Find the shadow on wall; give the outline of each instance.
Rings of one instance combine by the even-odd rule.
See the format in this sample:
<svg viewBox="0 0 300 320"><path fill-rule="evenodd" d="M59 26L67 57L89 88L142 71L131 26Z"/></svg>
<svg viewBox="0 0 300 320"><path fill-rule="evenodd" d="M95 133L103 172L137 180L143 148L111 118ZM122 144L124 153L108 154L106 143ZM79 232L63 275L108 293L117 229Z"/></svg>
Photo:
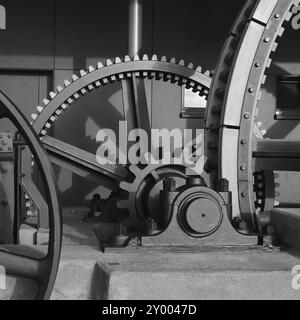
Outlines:
<svg viewBox="0 0 300 320"><path fill-rule="evenodd" d="M118 134L119 121L124 119L122 108L122 94L120 84L116 83L101 88L90 93L78 100L66 111L62 115L57 121L55 127L55 137L91 153L95 155L100 143L96 141L97 130L109 128ZM94 193L99 192L103 197L107 197L111 193L107 189L100 187L96 184L88 180L71 173L63 169L58 169L57 173L59 178L59 186L62 193L62 198L64 206L82 206L86 199L91 198Z"/></svg>

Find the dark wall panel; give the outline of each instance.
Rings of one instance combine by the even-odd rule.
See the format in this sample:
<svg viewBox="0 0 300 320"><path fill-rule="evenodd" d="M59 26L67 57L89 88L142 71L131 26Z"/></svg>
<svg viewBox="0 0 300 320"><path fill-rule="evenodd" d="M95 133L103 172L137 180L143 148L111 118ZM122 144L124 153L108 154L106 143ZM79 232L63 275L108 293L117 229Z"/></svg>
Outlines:
<svg viewBox="0 0 300 320"><path fill-rule="evenodd" d="M59 0L56 7L56 54L55 67L58 69L78 69L85 68L89 65L94 65L102 58L109 58L117 56L124 56L127 52L127 1L121 0L101 1L93 0L79 1Z"/></svg>
<svg viewBox="0 0 300 320"><path fill-rule="evenodd" d="M170 57L182 58L211 69L215 67L218 58L227 35L240 9L245 0L206 1L202 0L188 0L182 1L162 0L154 0L154 22L153 41L154 45L153 49L156 53Z"/></svg>
<svg viewBox="0 0 300 320"><path fill-rule="evenodd" d="M24 1L16 0L3 0L0 4L6 7L7 23L7 30L0 30L0 68L19 69L52 69L54 65L54 0L43 1L37 0L28 0Z"/></svg>

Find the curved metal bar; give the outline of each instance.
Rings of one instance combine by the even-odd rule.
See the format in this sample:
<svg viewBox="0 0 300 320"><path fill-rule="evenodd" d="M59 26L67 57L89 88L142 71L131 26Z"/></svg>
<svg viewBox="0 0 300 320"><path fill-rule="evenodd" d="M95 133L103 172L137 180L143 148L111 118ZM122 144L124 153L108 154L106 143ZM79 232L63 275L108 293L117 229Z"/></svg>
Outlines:
<svg viewBox="0 0 300 320"><path fill-rule="evenodd" d="M9 251L0 249L0 264L7 268L7 274L20 275L35 279L39 282L39 289L36 295L35 299L49 299L54 285L59 264L61 248L62 230L62 223L61 210L57 194L57 190L51 165L41 143L29 123L15 105L5 94L0 91L0 112L13 122L27 143L33 155L40 170L41 176L45 186L45 192L48 204L49 214L49 242L48 251L46 257L41 259L34 258L16 253L13 250Z"/></svg>
<svg viewBox="0 0 300 320"><path fill-rule="evenodd" d="M207 168L213 171L212 177L225 178L229 180L230 188L233 192L233 216L241 219L246 223L249 235L259 233L259 229L255 204L255 197L253 189L253 159L252 154L253 148L252 144L253 140L257 103L260 98L260 88L265 80L265 71L271 64L270 54L278 47L276 41L284 32L283 24L290 19L293 6L298 4L300 0L268 0L252 1L248 0L245 5L224 47L212 85L208 101L208 107L206 119L206 133L205 140L208 160L217 157L219 161L209 162ZM213 153L209 148L212 143L219 146L218 150ZM229 143L236 151L229 153L228 148ZM235 172L229 170L234 162ZM235 137L234 141L231 137Z"/></svg>

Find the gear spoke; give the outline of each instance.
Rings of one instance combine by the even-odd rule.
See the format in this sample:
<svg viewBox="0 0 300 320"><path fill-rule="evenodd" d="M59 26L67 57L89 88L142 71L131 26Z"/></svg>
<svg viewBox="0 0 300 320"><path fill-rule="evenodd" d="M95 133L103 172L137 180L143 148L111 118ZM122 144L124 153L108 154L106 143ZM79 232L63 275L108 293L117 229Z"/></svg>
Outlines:
<svg viewBox="0 0 300 320"><path fill-rule="evenodd" d="M22 249L12 246L8 249L2 246L0 248L0 265L4 267L7 272L5 273L32 279L37 280L41 279L41 271L42 265L41 260L31 257L27 255L21 255ZM36 255L34 251L31 256ZM28 250L24 251L24 252L28 253Z"/></svg>
<svg viewBox="0 0 300 320"><path fill-rule="evenodd" d="M119 182L125 179L128 173L124 167L116 164L108 164L102 165L98 163L94 154L90 153L54 138L46 135L43 139L44 146L49 155L51 162L71 170L76 173L88 179L92 179L94 181L100 182L107 187L112 188Z"/></svg>

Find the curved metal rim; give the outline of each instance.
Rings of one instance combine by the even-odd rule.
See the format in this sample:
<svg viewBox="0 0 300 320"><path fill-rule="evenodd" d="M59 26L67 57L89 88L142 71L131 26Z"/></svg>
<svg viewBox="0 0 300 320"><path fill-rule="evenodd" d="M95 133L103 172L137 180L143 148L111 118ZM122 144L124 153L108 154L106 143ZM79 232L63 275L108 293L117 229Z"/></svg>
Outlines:
<svg viewBox="0 0 300 320"><path fill-rule="evenodd" d="M65 88L60 88L57 93L51 93L52 96L50 101L46 99L44 100L45 107L38 107L39 114L33 114L34 121L32 126L40 136L46 135L47 123L49 127L64 110L82 95L86 94L86 92L113 82L125 79L131 73L136 73L136 77L148 78L156 78L175 83L181 85L185 84L193 88L202 95L207 95L211 84L211 79L208 72L201 73L201 67L195 69L191 63L186 67L183 59L177 64L174 58L168 61L165 56L159 62L156 55L151 61L146 58L142 60L136 56L133 61L127 59L123 62L117 57L115 64L109 59L106 66L101 65L96 69L90 66L89 73L82 71L80 77L76 76L71 82L65 81ZM165 77L167 75L173 75L174 79ZM185 80L181 82L184 78Z"/></svg>
<svg viewBox="0 0 300 320"><path fill-rule="evenodd" d="M39 288L37 293L35 299L39 300L44 299L49 299L54 285L58 268L60 258L62 234L62 221L61 210L59 203L57 189L51 165L39 139L28 122L12 101L1 92L0 93L0 103L6 118L10 119L17 128L27 143L40 169L41 176L44 183L46 196L48 200L49 212L49 242L48 251L46 257L38 261L38 266L34 280L37 280L39 284ZM6 269L8 274L23 276L18 272L20 271L14 272L17 268L13 264L9 263ZM11 252L10 256L12 255L20 262L26 257ZM1 262L1 257L6 260L7 252L0 251L0 263L4 265L6 264ZM31 258L26 256L30 260L34 260Z"/></svg>
<svg viewBox="0 0 300 320"><path fill-rule="evenodd" d="M213 154L219 160L209 164L215 178L227 178L230 183L230 189L235 190L237 194L233 197L233 208L238 216L249 223L250 235L256 234L258 230L256 215L255 200L253 191L252 150L253 129L257 102L260 97L260 88L265 79L264 73L266 68L270 65L270 54L277 49L276 38L282 35L283 31L282 24L291 17L290 11L294 4L298 4L299 0L290 0L254 1L248 0L238 20L240 26L237 34L231 33L224 47L212 85L208 100L208 108L206 117L205 144L207 154L212 153L208 146L209 140L218 146L218 150ZM231 81L234 76L245 79L242 89L238 92L240 101L236 101L235 88ZM249 53L246 49L248 39L253 40L251 44L252 48L251 59L243 59L242 55L243 51L248 58ZM228 143L233 143L236 153L226 160ZM226 168L230 167L235 162L237 171L231 176L227 176ZM235 141L226 139L229 131L236 137ZM242 63L245 74L241 74L239 67Z"/></svg>

